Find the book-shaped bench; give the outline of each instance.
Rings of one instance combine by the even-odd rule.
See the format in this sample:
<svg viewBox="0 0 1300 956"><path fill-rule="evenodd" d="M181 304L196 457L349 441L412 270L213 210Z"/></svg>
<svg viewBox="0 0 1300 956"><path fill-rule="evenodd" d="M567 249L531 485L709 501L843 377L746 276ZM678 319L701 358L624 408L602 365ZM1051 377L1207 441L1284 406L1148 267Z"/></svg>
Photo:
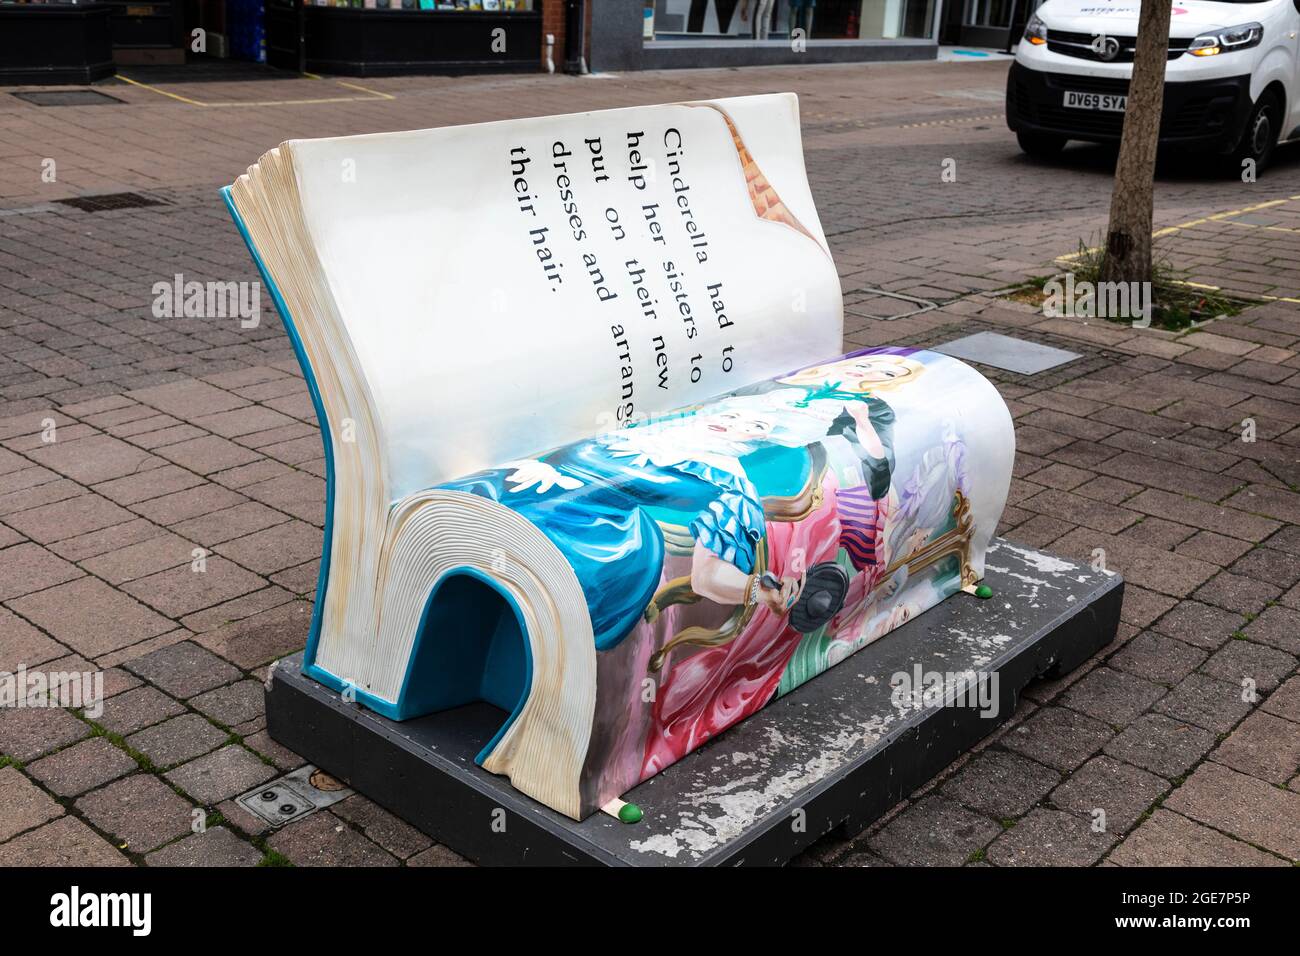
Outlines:
<svg viewBox="0 0 1300 956"><path fill-rule="evenodd" d="M324 552L303 669L310 677L397 721L485 700L502 710L500 729L477 756L480 765L555 810L580 820L784 693L982 577L984 555L1007 496L1015 443L1010 417L997 391L972 368L939 353L889 346L843 355L840 282L806 182L796 98L788 93L409 132L289 142L265 154L225 195L279 309L316 403L329 468Z"/></svg>

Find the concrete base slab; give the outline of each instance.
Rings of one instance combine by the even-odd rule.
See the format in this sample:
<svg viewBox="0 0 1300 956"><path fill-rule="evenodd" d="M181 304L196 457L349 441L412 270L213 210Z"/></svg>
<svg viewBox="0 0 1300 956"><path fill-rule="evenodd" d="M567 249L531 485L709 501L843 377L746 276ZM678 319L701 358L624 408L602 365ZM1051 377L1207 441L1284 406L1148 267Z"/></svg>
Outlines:
<svg viewBox="0 0 1300 956"><path fill-rule="evenodd" d="M504 714L481 703L397 724L349 702L301 674L301 654L281 661L272 672L265 703L270 736L457 852L483 864L710 865L780 865L837 827L850 834L864 828L1010 717L1025 686L1035 678L1068 672L1114 638L1119 618L1123 579L998 539L988 552L985 581L995 592L990 600L959 593L805 684L623 796L645 812L640 823L624 824L601 812L577 823L537 803L474 764L474 757L499 726Z"/></svg>

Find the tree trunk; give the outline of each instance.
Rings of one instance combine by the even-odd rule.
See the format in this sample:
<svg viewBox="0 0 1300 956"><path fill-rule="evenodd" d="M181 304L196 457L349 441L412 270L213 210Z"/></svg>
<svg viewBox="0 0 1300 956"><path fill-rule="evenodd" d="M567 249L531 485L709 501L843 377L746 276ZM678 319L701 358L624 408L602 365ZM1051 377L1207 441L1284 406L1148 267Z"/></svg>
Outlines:
<svg viewBox="0 0 1300 956"><path fill-rule="evenodd" d="M1169 0L1141 0L1135 55L1112 194L1102 269L1102 280L1120 282L1148 282L1152 280L1152 235L1154 174L1162 107L1172 5Z"/></svg>

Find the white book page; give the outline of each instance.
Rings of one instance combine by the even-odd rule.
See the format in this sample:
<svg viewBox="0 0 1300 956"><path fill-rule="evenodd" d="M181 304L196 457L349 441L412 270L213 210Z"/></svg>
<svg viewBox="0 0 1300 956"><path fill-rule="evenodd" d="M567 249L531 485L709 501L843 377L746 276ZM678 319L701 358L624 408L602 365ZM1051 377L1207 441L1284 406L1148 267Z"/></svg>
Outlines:
<svg viewBox="0 0 1300 956"><path fill-rule="evenodd" d="M393 500L442 481L670 410L840 353L843 307L838 278L806 183L795 96L775 94L693 104L656 106L440 129L290 143L306 225L378 407Z"/></svg>

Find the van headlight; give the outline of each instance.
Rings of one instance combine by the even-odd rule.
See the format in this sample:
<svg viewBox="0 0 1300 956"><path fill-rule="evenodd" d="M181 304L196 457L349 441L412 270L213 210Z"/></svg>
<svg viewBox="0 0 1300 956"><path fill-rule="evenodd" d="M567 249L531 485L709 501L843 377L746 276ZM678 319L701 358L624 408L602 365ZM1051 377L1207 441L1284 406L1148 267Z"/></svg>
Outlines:
<svg viewBox="0 0 1300 956"><path fill-rule="evenodd" d="M1225 52L1244 49L1258 45L1262 40L1263 28L1260 23L1254 22L1199 35L1193 39L1188 49L1191 54L1197 56L1213 56Z"/></svg>
<svg viewBox="0 0 1300 956"><path fill-rule="evenodd" d="M1034 13L1027 23L1022 37L1033 45L1044 45L1047 41L1047 28L1044 22Z"/></svg>

